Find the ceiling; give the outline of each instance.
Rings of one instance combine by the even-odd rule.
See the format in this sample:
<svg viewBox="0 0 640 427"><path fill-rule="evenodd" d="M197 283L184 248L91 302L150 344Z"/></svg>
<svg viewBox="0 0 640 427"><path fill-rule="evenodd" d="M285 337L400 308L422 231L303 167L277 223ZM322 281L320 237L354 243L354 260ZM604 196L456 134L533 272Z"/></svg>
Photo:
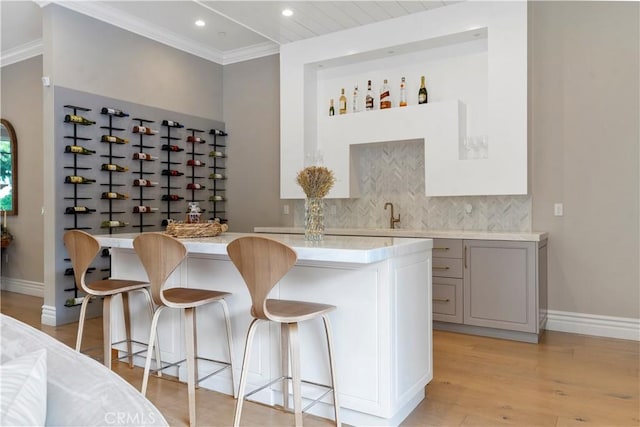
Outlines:
<svg viewBox="0 0 640 427"><path fill-rule="evenodd" d="M1 0L0 5L1 30L0 43L0 63L5 65L42 53L42 13L41 8L53 3L215 62L225 64L246 60L278 52L280 45L333 32L425 11L455 3L461 0L393 1L220 1L194 0L170 1L19 1ZM294 12L290 17L283 16L281 12L287 7ZM197 27L194 23L199 19L205 22L205 27Z"/></svg>

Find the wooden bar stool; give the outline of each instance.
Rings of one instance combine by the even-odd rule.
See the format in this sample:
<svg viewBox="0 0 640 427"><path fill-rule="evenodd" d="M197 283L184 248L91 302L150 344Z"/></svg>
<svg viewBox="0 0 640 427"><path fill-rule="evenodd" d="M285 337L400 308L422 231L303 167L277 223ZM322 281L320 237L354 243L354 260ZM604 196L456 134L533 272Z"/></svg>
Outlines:
<svg viewBox="0 0 640 427"><path fill-rule="evenodd" d="M146 282L130 280L114 279L98 280L88 284L84 281L90 265L101 250L99 242L92 235L80 230L70 230L64 233L64 243L72 263L76 285L87 294L82 302L75 350L80 353L87 306L92 297L103 297L103 335L104 365L111 370L111 351L112 345L127 342L127 355L130 367L133 367L132 341L142 345L147 344L131 340L129 303L128 294L133 291L142 291L146 298L151 316L153 315L153 308L150 293L150 284ZM126 340L116 343L112 343L111 323L111 298L118 294L122 295Z"/></svg>
<svg viewBox="0 0 640 427"><path fill-rule="evenodd" d="M180 287L165 288L165 285L169 277L187 256L187 249L180 241L163 233L150 232L141 234L134 239L133 245L150 280L152 298L157 307L153 316L149 344L153 348L160 313L167 307L172 308L182 309L184 314L184 324L186 359L170 364L162 369L179 364L186 361L187 367L187 375L189 416L190 426L196 426L195 388L197 383L228 368L231 370L232 387L235 398L235 385L232 361L233 349L230 319L227 305L224 298L230 296L230 293L212 290ZM196 342L196 327L195 308L210 303L219 303L222 308L225 320L228 346L228 362L208 359L197 357ZM223 365L223 367L201 379L197 380L197 359L206 360ZM146 395L152 353L148 353L146 361L141 392Z"/></svg>
<svg viewBox="0 0 640 427"><path fill-rule="evenodd" d="M300 371L300 360L298 334L298 323L304 321L322 317L325 329L328 349L331 378L331 387L312 383L326 388L326 392L306 407L304 412L328 393L333 392L335 423L340 426L338 397L331 330L328 313L337 307L330 305L299 301L267 299L268 295L272 289L296 263L297 256L294 250L285 244L268 238L256 236L249 236L236 239L227 246L228 255L243 277L252 299L251 314L254 318L248 330L233 426L239 426L243 403L246 397L279 381L283 381L283 406L287 411L289 396L288 381L292 380L295 426L302 426L302 407L301 384ZM282 376L246 395L244 395L252 343L257 326L264 321L281 323ZM288 376L289 366L289 351L291 356L291 377Z"/></svg>

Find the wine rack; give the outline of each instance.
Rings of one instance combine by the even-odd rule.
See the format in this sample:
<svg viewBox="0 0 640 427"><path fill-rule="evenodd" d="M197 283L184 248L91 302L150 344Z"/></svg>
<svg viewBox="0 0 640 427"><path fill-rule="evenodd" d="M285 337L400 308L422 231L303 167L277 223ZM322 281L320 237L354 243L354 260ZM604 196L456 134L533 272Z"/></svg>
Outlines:
<svg viewBox="0 0 640 427"><path fill-rule="evenodd" d="M134 133L138 135L139 142L132 146L139 148L138 152L133 155L133 159L138 161L138 170L132 172L136 177L133 182L133 190L138 192L137 197L132 197L132 200L138 202L132 209L133 213L137 214L139 223L132 226L138 228L140 232L144 232L144 228L150 228L156 226L149 223L145 224L145 217L157 211L156 207L150 206L149 202L155 200L155 198L149 197L145 197L145 191L150 187L158 185L149 179L156 172L145 171L146 162L156 160L148 151L156 147L145 142L146 137L155 134L147 125L155 122L151 120L139 118L131 119L139 124L133 128Z"/></svg>
<svg viewBox="0 0 640 427"><path fill-rule="evenodd" d="M79 225L79 217L97 211L84 205L87 203L80 201L92 200L92 197L88 197L84 192L81 195L78 187L84 184L91 184L94 180L84 181L85 179L81 174L92 169L92 167L79 165L79 160L78 156L91 155L95 154L96 152L85 147L86 143L92 139L88 137L79 136L79 128L85 126L89 126L95 123L79 115L91 111L91 109L73 105L64 105L64 108L73 112L65 115L65 123L71 124L72 128L73 134L63 136L67 140L71 140L72 145L65 145L65 154L73 157L73 165L63 166L72 174L65 177L65 185L73 185L73 196L64 196L64 200L73 200L73 206L69 206L65 207L65 214L69 215L73 215L73 225L69 227L65 227L64 230L89 230L92 228L85 226L83 227ZM78 297L78 288L74 276L74 272L72 266L65 269L64 275L72 277L73 283L73 287L65 288L64 292L73 292L73 304L64 304L67 306L73 306ZM96 268L90 268L87 272L93 272ZM65 258L64 262L70 262L70 258Z"/></svg>
<svg viewBox="0 0 640 427"><path fill-rule="evenodd" d="M113 215L121 215L125 214L117 197L111 197L115 194L123 194L121 190L126 184L119 182L114 182L114 176L126 172L128 168L117 164L118 161L126 158L126 156L114 154L114 147L119 145L128 144L128 140L115 134L126 130L123 128L114 126L113 120L128 116L128 115L118 110L106 107L102 107L101 112L108 120L107 125L99 127L104 131L100 138L101 143L106 144L108 148L107 153L100 156L107 162L101 164L101 171L107 174L109 182L101 183L103 190L101 198L108 203L106 210L99 212L103 215L107 215L107 219L101 222L101 228L108 229L108 233L112 234L114 227L120 227L126 223L122 220L115 220ZM118 210L113 210L116 205Z"/></svg>
<svg viewBox="0 0 640 427"><path fill-rule="evenodd" d="M199 135L205 131L199 129L191 128L186 129L192 134L187 137L187 145L192 149L187 154L188 159L186 163L188 171L191 175L187 175L188 182L186 186L187 192L190 196L189 201L201 203L205 200L200 198L201 196L201 191L207 188L198 181L204 179L204 172L206 165L205 161L203 159L204 153L198 152L196 148L199 145L204 144L207 142Z"/></svg>
<svg viewBox="0 0 640 427"><path fill-rule="evenodd" d="M226 212L226 188L225 184L226 176L226 139L223 138L228 135L225 131L217 129L211 129L209 133L214 140L209 144L212 148L208 156L213 160L210 168L212 171L209 177L212 183L210 189L212 193L209 199L212 205L211 214L211 220L218 218L221 223L227 222L227 219L224 217Z"/></svg>
<svg viewBox="0 0 640 427"><path fill-rule="evenodd" d="M166 179L166 185L160 187L165 190L160 199L165 202L165 208L162 212L166 217L162 222L162 226L166 226L169 220L173 214L183 213L184 209L178 210L175 207L176 202L185 198L175 193L172 190L178 190L183 187L176 185L176 180L185 174L177 169L174 169L175 165L182 165L175 156L184 149L173 143L182 139L177 136L177 129L185 127L179 123L168 120L163 120L162 124L166 129L166 134L160 137L164 139L161 150L166 153L166 160L160 161L165 167L161 173ZM174 133L172 136L172 129Z"/></svg>

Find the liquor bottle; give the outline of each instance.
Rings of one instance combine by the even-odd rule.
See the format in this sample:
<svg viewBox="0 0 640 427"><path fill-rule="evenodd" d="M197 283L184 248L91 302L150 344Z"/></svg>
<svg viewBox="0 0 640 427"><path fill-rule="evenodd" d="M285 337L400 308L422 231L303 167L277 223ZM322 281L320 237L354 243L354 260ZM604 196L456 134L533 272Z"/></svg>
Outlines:
<svg viewBox="0 0 640 427"><path fill-rule="evenodd" d="M334 103L334 99L332 98L330 99L329 116L334 116L335 114Z"/></svg>
<svg viewBox="0 0 640 427"><path fill-rule="evenodd" d="M125 167L114 164L102 164L101 166L101 170L108 171L110 171L125 172L129 170L128 167Z"/></svg>
<svg viewBox="0 0 640 427"><path fill-rule="evenodd" d="M352 112L355 113L358 111L358 87L359 86L355 85L353 93L352 104Z"/></svg>
<svg viewBox="0 0 640 427"><path fill-rule="evenodd" d="M156 130L152 130L151 128L143 126L134 126L133 129L133 133L138 133L150 135L156 134L159 132Z"/></svg>
<svg viewBox="0 0 640 427"><path fill-rule="evenodd" d="M118 109L108 108L104 107L100 110L102 114L107 114L119 117L127 117L130 115L126 113L125 113Z"/></svg>
<svg viewBox="0 0 640 427"><path fill-rule="evenodd" d="M212 151L209 153L209 157L224 157L224 153L220 151Z"/></svg>
<svg viewBox="0 0 640 427"><path fill-rule="evenodd" d="M222 174L216 173L212 173L209 175L209 179L224 179L224 176Z"/></svg>
<svg viewBox="0 0 640 427"><path fill-rule="evenodd" d="M205 189L205 187L199 184L195 183L188 183L187 185L187 189L193 189L191 190L201 189Z"/></svg>
<svg viewBox="0 0 640 427"><path fill-rule="evenodd" d="M68 145L66 146L65 147L65 153L71 153L87 155L95 154L97 152L80 146L72 145Z"/></svg>
<svg viewBox="0 0 640 427"><path fill-rule="evenodd" d="M366 100L366 110L373 110L374 108L374 98L371 84L371 80L368 80L368 85L366 97L365 102Z"/></svg>
<svg viewBox="0 0 640 427"><path fill-rule="evenodd" d="M185 126L178 122L169 120L163 120L162 123L163 126L174 127L178 128L182 128Z"/></svg>
<svg viewBox="0 0 640 427"><path fill-rule="evenodd" d="M218 136L226 136L228 135L225 131L216 129L211 129L209 133Z"/></svg>
<svg viewBox="0 0 640 427"><path fill-rule="evenodd" d="M90 179L80 176L72 175L70 176L66 176L65 179L65 183L78 184L87 184L94 183L97 181L94 179Z"/></svg>
<svg viewBox="0 0 640 427"><path fill-rule="evenodd" d="M341 115L346 114L347 110L347 100L345 95L344 88L342 88L341 91L341 95L339 99L339 114Z"/></svg>
<svg viewBox="0 0 640 427"><path fill-rule="evenodd" d="M204 163L199 160L188 160L187 162L187 166L205 166L205 163Z"/></svg>
<svg viewBox="0 0 640 427"><path fill-rule="evenodd" d="M134 179L133 185L136 186L140 186L151 187L156 186L159 184L157 182L149 181L151 180L141 179Z"/></svg>
<svg viewBox="0 0 640 427"><path fill-rule="evenodd" d="M153 212L158 211L158 208L146 206L134 206L133 209L133 213L149 213Z"/></svg>
<svg viewBox="0 0 640 427"><path fill-rule="evenodd" d="M188 136L187 138L187 142L198 143L205 143L205 140L197 136Z"/></svg>
<svg viewBox="0 0 640 427"><path fill-rule="evenodd" d="M124 144L128 144L129 140L127 139L115 136L106 135L102 135L101 140L101 142L111 143Z"/></svg>
<svg viewBox="0 0 640 427"><path fill-rule="evenodd" d="M88 213L96 212L96 209L91 209L87 207L83 206L72 206L74 207L69 207L65 208L65 214L90 214Z"/></svg>
<svg viewBox="0 0 640 427"><path fill-rule="evenodd" d="M151 161L156 160L159 158L146 153L141 152L139 153L133 153L133 159L136 160L142 160Z"/></svg>
<svg viewBox="0 0 640 427"><path fill-rule="evenodd" d="M117 220L107 220L101 222L101 228L113 228L124 227L128 225L126 222Z"/></svg>
<svg viewBox="0 0 640 427"><path fill-rule="evenodd" d="M172 145L164 144L161 146L161 150L163 151L180 152L185 150L176 145Z"/></svg>
<svg viewBox="0 0 640 427"><path fill-rule="evenodd" d="M65 117L64 121L68 123L71 123L83 125L92 125L96 123L95 121L92 121L78 115L65 115Z"/></svg>
<svg viewBox="0 0 640 427"><path fill-rule="evenodd" d="M384 79L384 82L382 87L380 91L380 109L387 109L392 107L390 92L387 79Z"/></svg>
<svg viewBox="0 0 640 427"><path fill-rule="evenodd" d="M181 172L176 170L162 170L161 175L166 176L181 176L185 174Z"/></svg>
<svg viewBox="0 0 640 427"><path fill-rule="evenodd" d="M418 104L424 104L428 102L428 95L425 84L425 77L421 75L421 83L418 94Z"/></svg>
<svg viewBox="0 0 640 427"><path fill-rule="evenodd" d="M176 195L172 194L166 195L166 194L161 196L161 200L164 201L176 201L184 199L183 197Z"/></svg>
<svg viewBox="0 0 640 427"><path fill-rule="evenodd" d="M400 92L400 97L399 106L402 107L408 106L407 105L406 92L406 88L405 77L401 77Z"/></svg>
<svg viewBox="0 0 640 427"><path fill-rule="evenodd" d="M129 195L115 192L103 192L101 195L101 199L115 199L124 200L129 198Z"/></svg>

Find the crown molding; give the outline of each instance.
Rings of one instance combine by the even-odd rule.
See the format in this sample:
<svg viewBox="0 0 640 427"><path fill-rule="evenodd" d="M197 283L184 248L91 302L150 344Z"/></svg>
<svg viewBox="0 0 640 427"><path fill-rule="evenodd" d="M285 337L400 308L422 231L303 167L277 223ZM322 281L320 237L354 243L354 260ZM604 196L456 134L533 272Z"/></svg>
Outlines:
<svg viewBox="0 0 640 427"><path fill-rule="evenodd" d="M272 42L265 42L258 44L249 47L226 51L224 53L223 65L227 65L267 56L280 53L280 45Z"/></svg>
<svg viewBox="0 0 640 427"><path fill-rule="evenodd" d="M16 63L43 54L43 43L42 39L38 39L7 50L0 53L0 67L2 67Z"/></svg>

